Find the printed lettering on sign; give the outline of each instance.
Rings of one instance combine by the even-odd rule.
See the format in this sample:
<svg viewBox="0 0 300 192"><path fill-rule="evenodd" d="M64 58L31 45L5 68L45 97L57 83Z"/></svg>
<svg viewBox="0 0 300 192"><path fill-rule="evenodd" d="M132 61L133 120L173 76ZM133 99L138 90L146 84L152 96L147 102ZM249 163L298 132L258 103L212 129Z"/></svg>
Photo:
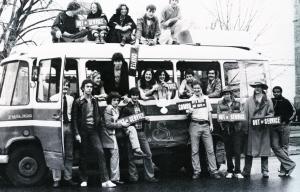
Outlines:
<svg viewBox="0 0 300 192"><path fill-rule="evenodd" d="M130 124L137 123L135 122L143 121L145 118L145 114L143 113L139 113L137 114L131 115L117 120L118 123L122 122L126 122Z"/></svg>
<svg viewBox="0 0 300 192"><path fill-rule="evenodd" d="M243 113L221 113L217 115L218 122L219 121L231 122L238 121L245 121L246 119L245 114Z"/></svg>
<svg viewBox="0 0 300 192"><path fill-rule="evenodd" d="M138 61L138 48L132 47L130 52L130 56L129 71L129 75L131 76L135 76L136 74L137 65Z"/></svg>
<svg viewBox="0 0 300 192"><path fill-rule="evenodd" d="M279 117L267 117L265 118L253 118L251 122L252 126L268 125L277 125L281 124L281 118Z"/></svg>
<svg viewBox="0 0 300 192"><path fill-rule="evenodd" d="M166 86L168 89L169 90L177 90L177 86L176 83L167 83Z"/></svg>
<svg viewBox="0 0 300 192"><path fill-rule="evenodd" d="M76 26L77 28L82 27L86 27L95 25L102 26L100 25L104 25L108 24L106 22L103 18L98 18L96 19L89 19L77 20L76 22Z"/></svg>
<svg viewBox="0 0 300 192"><path fill-rule="evenodd" d="M189 109L192 108L192 102L190 101L186 101L188 102L183 102L177 103L178 110L180 111L184 111Z"/></svg>
<svg viewBox="0 0 300 192"><path fill-rule="evenodd" d="M206 100L203 101L205 102L201 102L197 100L193 100L195 101L192 101L192 108L196 109L199 108L204 108L208 105L206 105Z"/></svg>

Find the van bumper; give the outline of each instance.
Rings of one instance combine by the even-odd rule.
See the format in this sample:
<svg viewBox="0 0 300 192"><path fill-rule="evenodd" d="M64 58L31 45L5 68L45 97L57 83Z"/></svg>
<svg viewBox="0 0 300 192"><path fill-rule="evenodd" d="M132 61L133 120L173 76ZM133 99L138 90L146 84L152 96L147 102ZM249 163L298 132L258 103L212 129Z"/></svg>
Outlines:
<svg viewBox="0 0 300 192"><path fill-rule="evenodd" d="M0 164L3 164L8 163L9 158L8 155L0 155Z"/></svg>

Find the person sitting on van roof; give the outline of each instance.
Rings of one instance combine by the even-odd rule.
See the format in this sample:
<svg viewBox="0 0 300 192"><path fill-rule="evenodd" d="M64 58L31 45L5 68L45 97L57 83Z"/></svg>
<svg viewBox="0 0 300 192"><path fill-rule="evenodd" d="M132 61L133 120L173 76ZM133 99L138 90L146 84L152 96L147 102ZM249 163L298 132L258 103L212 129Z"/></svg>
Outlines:
<svg viewBox="0 0 300 192"><path fill-rule="evenodd" d="M180 87L179 88L179 97L183 99L186 98L190 98L193 94L194 92L193 91L192 84L195 79L193 70L189 68L189 69L186 70L185 74L185 78L181 83Z"/></svg>
<svg viewBox="0 0 300 192"><path fill-rule="evenodd" d="M158 87L155 83L154 71L152 69L148 68L143 73L140 80L139 79L137 83L141 94L141 97L143 100L154 99L154 93L157 92L157 87Z"/></svg>
<svg viewBox="0 0 300 192"><path fill-rule="evenodd" d="M162 31L159 42L161 43L159 44L178 44L178 40L177 37L180 32L182 27L181 20L181 13L179 5L178 7L179 0L169 0L169 5L163 9L162 13L161 14L161 25Z"/></svg>
<svg viewBox="0 0 300 192"><path fill-rule="evenodd" d="M156 45L158 41L160 34L160 30L159 21L157 17L154 14L156 10L156 6L152 4L151 4L146 7L146 11L145 15L141 18L138 19L137 24L136 40L136 44L141 44L152 45Z"/></svg>
<svg viewBox="0 0 300 192"><path fill-rule="evenodd" d="M158 99L171 99L173 93L174 92L170 90L167 85L169 83L171 83L169 74L165 70L160 69L156 71L155 75L155 79L157 84L156 83L157 89L157 94L154 96Z"/></svg>
<svg viewBox="0 0 300 192"><path fill-rule="evenodd" d="M90 78L94 83L94 85L92 94L93 96L99 98L97 99L102 100L106 98L107 97L107 93L106 95L103 84L103 81L101 81L101 75L98 71L94 71L91 75Z"/></svg>
<svg viewBox="0 0 300 192"><path fill-rule="evenodd" d="M63 11L59 13L54 22L52 26L51 34L52 36L52 40L54 43L59 42L80 42L84 41L84 36L85 38L89 30L85 29L79 30L80 29L76 27L76 21L79 17L78 18L78 14L81 10L81 9L80 5L76 2L70 2L68 6L66 11Z"/></svg>
<svg viewBox="0 0 300 192"><path fill-rule="evenodd" d="M220 97L221 91L221 81L217 76L217 74L216 70L209 70L208 73L208 79L206 93L210 98L215 98Z"/></svg>
<svg viewBox="0 0 300 192"><path fill-rule="evenodd" d="M96 41L96 43L102 43L100 44L106 43L105 41L109 28L107 25L108 24L108 20L106 16L102 11L101 5L97 2L92 2L94 3L91 3L90 11L88 14L87 19L93 19L97 18L102 20L103 23L101 25L97 25L91 26L89 28L90 30L88 34L88 40L92 41Z"/></svg>
<svg viewBox="0 0 300 192"><path fill-rule="evenodd" d="M129 9L127 5L125 4L120 4L118 8L117 7L116 12L110 19L108 25L110 29L108 36L108 42L113 43L120 43L122 47L123 45L124 47L125 43L129 43L134 44L134 40L136 40L132 37L135 33L136 27L136 25L133 20L128 14L129 13Z"/></svg>

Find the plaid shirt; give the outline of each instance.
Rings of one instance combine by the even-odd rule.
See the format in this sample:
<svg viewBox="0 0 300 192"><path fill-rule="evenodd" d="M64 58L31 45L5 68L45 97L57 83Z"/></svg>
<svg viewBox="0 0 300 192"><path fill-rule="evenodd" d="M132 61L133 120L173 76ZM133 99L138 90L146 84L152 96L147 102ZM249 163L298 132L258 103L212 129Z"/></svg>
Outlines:
<svg viewBox="0 0 300 192"><path fill-rule="evenodd" d="M141 113L140 107L139 107L138 103L136 104L134 104L134 110L135 114ZM141 130L143 128L142 123L140 120L139 122L135 123L135 127L137 130Z"/></svg>

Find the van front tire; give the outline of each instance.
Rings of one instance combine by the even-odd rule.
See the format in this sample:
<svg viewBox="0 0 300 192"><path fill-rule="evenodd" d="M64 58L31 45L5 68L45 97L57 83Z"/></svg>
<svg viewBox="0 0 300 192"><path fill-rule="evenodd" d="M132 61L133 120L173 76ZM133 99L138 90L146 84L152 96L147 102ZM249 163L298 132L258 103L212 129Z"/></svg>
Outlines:
<svg viewBox="0 0 300 192"><path fill-rule="evenodd" d="M12 151L9 161L6 167L6 174L9 180L13 185L18 186L29 186L41 184L44 180L45 176L47 172L47 168L44 159L42 150L37 147L33 145L28 145L26 146L20 146Z"/></svg>

